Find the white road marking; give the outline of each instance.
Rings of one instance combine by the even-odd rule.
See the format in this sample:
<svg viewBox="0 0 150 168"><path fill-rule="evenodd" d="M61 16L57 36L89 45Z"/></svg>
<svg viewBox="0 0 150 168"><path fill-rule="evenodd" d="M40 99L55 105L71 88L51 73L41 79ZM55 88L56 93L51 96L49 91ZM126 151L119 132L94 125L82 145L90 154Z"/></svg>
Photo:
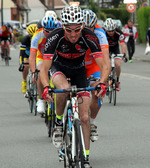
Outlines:
<svg viewBox="0 0 150 168"><path fill-rule="evenodd" d="M122 76L133 78L136 78L140 80L150 80L150 77L147 77L133 74L125 73L121 73Z"/></svg>

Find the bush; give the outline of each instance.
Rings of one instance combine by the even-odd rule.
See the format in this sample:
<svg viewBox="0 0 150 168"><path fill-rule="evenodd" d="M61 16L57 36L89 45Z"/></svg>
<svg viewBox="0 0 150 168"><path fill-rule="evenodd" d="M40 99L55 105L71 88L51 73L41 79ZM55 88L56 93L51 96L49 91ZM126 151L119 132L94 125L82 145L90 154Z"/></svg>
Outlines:
<svg viewBox="0 0 150 168"><path fill-rule="evenodd" d="M146 41L146 33L149 26L150 28L150 6L146 7L142 7L138 9L137 14L138 31L138 37L140 42L145 43Z"/></svg>
<svg viewBox="0 0 150 168"><path fill-rule="evenodd" d="M23 37L25 36L19 36L18 39L19 42L21 42Z"/></svg>

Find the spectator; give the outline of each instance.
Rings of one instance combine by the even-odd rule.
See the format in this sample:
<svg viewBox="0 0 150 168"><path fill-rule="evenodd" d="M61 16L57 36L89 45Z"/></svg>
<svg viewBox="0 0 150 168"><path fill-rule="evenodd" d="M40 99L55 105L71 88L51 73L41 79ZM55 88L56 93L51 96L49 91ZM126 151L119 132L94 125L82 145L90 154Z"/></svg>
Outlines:
<svg viewBox="0 0 150 168"><path fill-rule="evenodd" d="M132 58L135 51L135 41L138 35L138 33L136 27L134 26L132 21L130 20L128 20L128 24L127 25L124 29L123 32L125 36L125 41L127 45L128 52L129 58L129 62L132 63Z"/></svg>
<svg viewBox="0 0 150 168"><path fill-rule="evenodd" d="M150 50L150 26L147 30L146 37L146 44L145 55L149 54Z"/></svg>

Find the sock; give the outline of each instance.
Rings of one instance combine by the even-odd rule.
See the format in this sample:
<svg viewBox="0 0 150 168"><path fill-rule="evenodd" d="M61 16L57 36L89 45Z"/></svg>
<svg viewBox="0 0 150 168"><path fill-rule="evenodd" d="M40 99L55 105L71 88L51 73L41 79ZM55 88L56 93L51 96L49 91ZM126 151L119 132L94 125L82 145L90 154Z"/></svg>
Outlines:
<svg viewBox="0 0 150 168"><path fill-rule="evenodd" d="M90 116L90 124L94 124L95 126L95 119L92 119Z"/></svg>
<svg viewBox="0 0 150 168"><path fill-rule="evenodd" d="M55 122L56 126L62 126L63 124L63 120L62 122L63 115L59 116L56 114L56 121Z"/></svg>
<svg viewBox="0 0 150 168"><path fill-rule="evenodd" d="M119 77L117 77L117 82L119 82Z"/></svg>

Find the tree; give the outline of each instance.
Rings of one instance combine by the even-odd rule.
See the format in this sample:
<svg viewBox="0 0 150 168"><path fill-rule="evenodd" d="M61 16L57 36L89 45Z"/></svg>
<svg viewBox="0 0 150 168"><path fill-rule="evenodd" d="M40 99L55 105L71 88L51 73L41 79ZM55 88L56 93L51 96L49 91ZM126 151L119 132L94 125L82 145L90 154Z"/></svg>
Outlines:
<svg viewBox="0 0 150 168"><path fill-rule="evenodd" d="M115 7L113 8L118 8L120 4L121 1L123 4L123 0L112 0L112 3L111 4Z"/></svg>
<svg viewBox="0 0 150 168"><path fill-rule="evenodd" d="M87 5L89 9L90 9L97 14L98 12L98 8L97 3L96 3L92 0L90 0L88 4Z"/></svg>

